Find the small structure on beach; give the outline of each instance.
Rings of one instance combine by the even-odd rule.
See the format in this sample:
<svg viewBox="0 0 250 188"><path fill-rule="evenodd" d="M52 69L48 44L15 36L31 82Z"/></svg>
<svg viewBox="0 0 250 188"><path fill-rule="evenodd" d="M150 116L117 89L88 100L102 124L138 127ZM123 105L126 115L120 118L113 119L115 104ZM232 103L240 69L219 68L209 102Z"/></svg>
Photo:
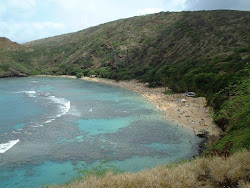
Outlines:
<svg viewBox="0 0 250 188"><path fill-rule="evenodd" d="M195 97L196 93L195 95L195 92L188 92L188 90L185 94L185 96L190 97Z"/></svg>
<svg viewBox="0 0 250 188"><path fill-rule="evenodd" d="M98 76L96 75L90 75L90 78L96 78Z"/></svg>
<svg viewBox="0 0 250 188"><path fill-rule="evenodd" d="M186 103L186 99L181 99L181 104L183 107Z"/></svg>
<svg viewBox="0 0 250 188"><path fill-rule="evenodd" d="M182 104L183 103L186 103L186 99L181 99Z"/></svg>

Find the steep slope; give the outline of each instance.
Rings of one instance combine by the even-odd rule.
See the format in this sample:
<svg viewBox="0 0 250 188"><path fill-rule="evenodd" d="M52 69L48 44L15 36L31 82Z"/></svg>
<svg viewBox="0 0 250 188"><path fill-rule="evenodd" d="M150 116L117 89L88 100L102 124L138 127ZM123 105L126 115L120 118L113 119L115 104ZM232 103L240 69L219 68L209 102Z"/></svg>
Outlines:
<svg viewBox="0 0 250 188"><path fill-rule="evenodd" d="M233 151L243 147L249 147L250 134L249 99L249 81L250 73L249 69L250 55L250 11L239 11L219 10L217 11L179 12L164 12L156 14L125 19L111 22L77 32L26 43L20 50L8 50L8 58L0 53L0 60L6 62L14 67L22 65L27 73L34 74L51 74L60 75L64 74L81 76L95 74L99 76L118 80L135 78L145 82L149 82L150 86L165 85L178 92L183 92L189 90L195 91L198 95L207 97L209 105L213 106L215 111L214 120L225 132L223 139L210 148L210 151L222 152ZM2 71L8 70L2 66Z"/></svg>
<svg viewBox="0 0 250 188"><path fill-rule="evenodd" d="M10 40L4 37L0 37L0 48L2 48L8 50L12 50L10 49L14 50L19 48L20 47L22 46L18 44L18 43L10 41Z"/></svg>
<svg viewBox="0 0 250 188"><path fill-rule="evenodd" d="M28 50L20 44L13 42L6 38L2 37L0 37L0 77L20 76L27 76L29 71L28 72L27 64L27 60L23 54L23 51Z"/></svg>
<svg viewBox="0 0 250 188"><path fill-rule="evenodd" d="M137 77L155 68L159 68L166 64L177 66L184 66L182 72L186 72L191 68L196 65L198 60L204 64L211 64L212 59L232 55L235 49L248 46L250 43L249 25L250 21L250 12L228 11L209 11L207 12L197 12L163 13L115 21L74 33L36 41L26 44L26 46L32 47L40 57L40 64L44 65L49 72L61 74L75 74L80 71L87 74L91 69L82 70L86 68L95 68L106 67L108 75L101 75L108 77L122 79L126 78ZM152 77L157 81L157 78Z"/></svg>

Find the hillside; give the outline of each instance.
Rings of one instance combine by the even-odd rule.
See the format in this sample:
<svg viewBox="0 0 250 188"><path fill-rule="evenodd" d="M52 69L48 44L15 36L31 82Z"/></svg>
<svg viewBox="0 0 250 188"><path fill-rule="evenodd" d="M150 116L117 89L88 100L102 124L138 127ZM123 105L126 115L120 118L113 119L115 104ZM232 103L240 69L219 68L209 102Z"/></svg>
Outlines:
<svg viewBox="0 0 250 188"><path fill-rule="evenodd" d="M39 57L39 64L38 71L44 71L44 65L48 73L63 74L77 74L79 71L88 75L88 74L96 72L105 77L117 79L128 79L134 77L141 78L148 81L146 77L142 77L145 73L150 74L167 64L176 69L183 67L178 76L180 78L193 67L202 65L204 66L217 64L231 55L232 57L235 50L250 46L250 40L249 28L250 16L250 12L228 11L209 11L205 12L200 12L162 13L121 20L116 21L94 27L78 32L36 41L25 44L27 46L33 48L36 54L35 59ZM160 82L158 78L153 75L152 80ZM243 54L244 58L250 57L248 53ZM223 65L217 65L220 70ZM175 70L166 70L170 72ZM94 68L94 70L89 69Z"/></svg>
<svg viewBox="0 0 250 188"><path fill-rule="evenodd" d="M0 48L8 50L14 50L19 48L20 47L22 46L18 44L18 43L10 41L10 40L4 37L0 37Z"/></svg>
<svg viewBox="0 0 250 188"><path fill-rule="evenodd" d="M233 152L241 148L248 148L250 137L250 78L249 74L250 50L250 12L240 11L220 10L216 11L180 12L164 12L156 14L130 18L111 22L77 32L30 42L17 49L0 49L1 76L10 76L34 74L75 75L79 77L83 75L87 76L95 74L101 77L119 80L135 78L143 82L148 82L150 86L165 85L177 92L194 91L201 96L205 96L208 100L208 105L213 106L215 111L214 119L218 126L225 131L221 140L208 148L208 152Z"/></svg>
<svg viewBox="0 0 250 188"><path fill-rule="evenodd" d="M15 42L13 42L6 38L2 37L0 37L0 77L20 76L27 76L29 71L27 67L28 67L26 61L25 55L23 55L23 52L28 52L26 48L19 44Z"/></svg>

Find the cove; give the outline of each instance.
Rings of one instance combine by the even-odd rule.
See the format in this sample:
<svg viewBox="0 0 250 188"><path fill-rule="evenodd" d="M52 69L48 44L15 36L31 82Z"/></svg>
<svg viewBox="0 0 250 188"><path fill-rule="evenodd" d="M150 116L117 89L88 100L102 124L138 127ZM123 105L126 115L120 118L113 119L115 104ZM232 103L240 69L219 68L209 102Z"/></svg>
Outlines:
<svg viewBox="0 0 250 188"><path fill-rule="evenodd" d="M201 140L189 130L184 128L175 126L162 119L160 111L153 105L140 95L121 88L75 79L40 77L29 77L25 78L10 78L0 79L0 150L5 147L0 154L0 177L1 187L39 187L46 185L64 183L77 176L77 171L90 168L104 161L117 167L122 171L135 172L169 162L173 162L190 158L198 153L198 145Z"/></svg>

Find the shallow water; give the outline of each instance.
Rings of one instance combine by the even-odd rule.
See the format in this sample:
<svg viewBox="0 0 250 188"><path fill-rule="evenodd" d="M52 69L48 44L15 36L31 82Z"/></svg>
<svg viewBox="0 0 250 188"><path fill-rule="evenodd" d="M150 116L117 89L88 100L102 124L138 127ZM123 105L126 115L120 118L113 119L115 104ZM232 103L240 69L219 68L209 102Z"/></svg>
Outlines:
<svg viewBox="0 0 250 188"><path fill-rule="evenodd" d="M1 187L40 187L44 185L64 183L77 176L77 170L91 168L104 160L124 171L136 172L146 168L151 168L157 165L189 158L197 154L199 140L191 131L184 128L174 126L162 119L161 114L154 106L139 95L120 88L74 79L36 77L16 78L0 79L0 153L0 177ZM10 146L10 142L15 143Z"/></svg>

